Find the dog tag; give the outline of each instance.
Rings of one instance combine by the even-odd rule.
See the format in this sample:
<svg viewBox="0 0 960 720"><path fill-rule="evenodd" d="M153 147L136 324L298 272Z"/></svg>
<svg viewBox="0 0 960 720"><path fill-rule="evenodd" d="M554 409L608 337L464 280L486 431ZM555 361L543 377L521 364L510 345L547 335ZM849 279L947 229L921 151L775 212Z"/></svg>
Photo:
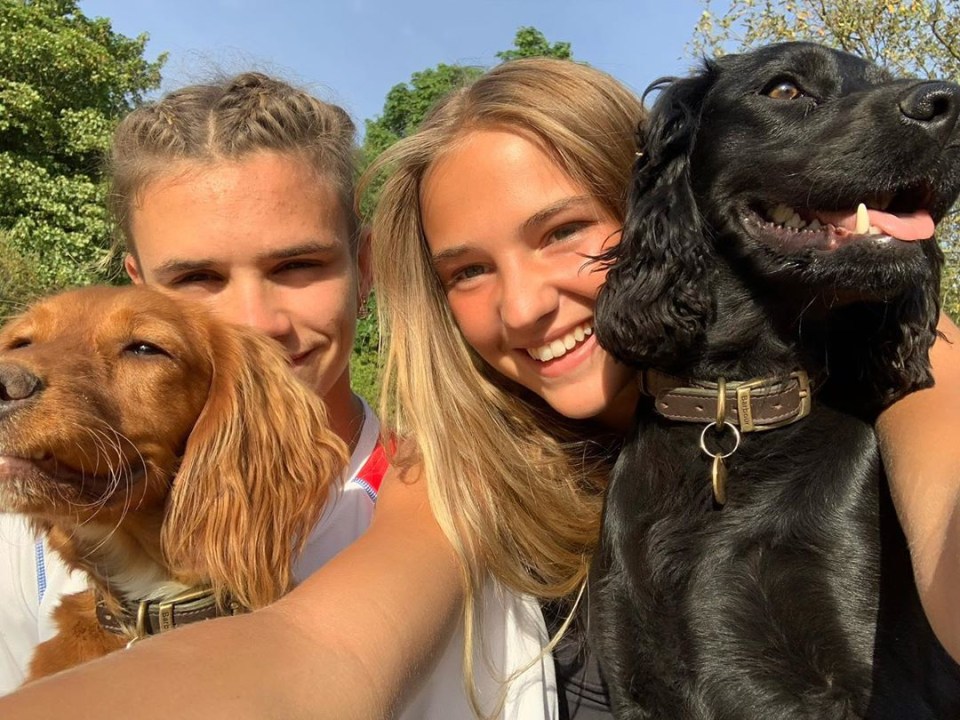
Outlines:
<svg viewBox="0 0 960 720"><path fill-rule="evenodd" d="M726 502L726 490L727 472L725 467L724 458L720 455L716 455L713 460L712 471L712 484L714 499L718 505L723 506Z"/></svg>

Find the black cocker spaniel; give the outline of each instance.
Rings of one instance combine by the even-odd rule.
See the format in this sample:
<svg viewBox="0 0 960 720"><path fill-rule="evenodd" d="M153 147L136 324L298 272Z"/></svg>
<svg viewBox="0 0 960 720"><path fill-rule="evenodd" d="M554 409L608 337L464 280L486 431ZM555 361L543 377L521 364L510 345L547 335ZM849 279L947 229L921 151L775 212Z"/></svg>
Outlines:
<svg viewBox="0 0 960 720"><path fill-rule="evenodd" d="M936 641L919 603L908 552L884 478L872 424L879 411L908 392L932 385L927 353L936 337L941 257L933 232L960 192L960 87L948 82L899 80L861 58L808 43L786 43L710 61L692 77L660 81L636 168L622 241L605 259L612 264L597 307L597 337L617 358L638 368L643 399L608 490L601 547L592 572L590 632L619 718L739 720L785 718L960 718L960 669Z"/></svg>

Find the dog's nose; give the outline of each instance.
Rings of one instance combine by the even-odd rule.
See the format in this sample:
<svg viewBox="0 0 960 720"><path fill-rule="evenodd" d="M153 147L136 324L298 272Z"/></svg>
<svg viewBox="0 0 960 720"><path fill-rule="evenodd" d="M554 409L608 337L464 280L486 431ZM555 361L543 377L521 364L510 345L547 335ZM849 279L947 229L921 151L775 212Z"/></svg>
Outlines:
<svg viewBox="0 0 960 720"><path fill-rule="evenodd" d="M899 102L900 111L907 118L922 125L929 133L942 143L946 143L957 124L957 119L960 112L960 86L948 82L932 81L922 83L911 88L902 96Z"/></svg>
<svg viewBox="0 0 960 720"><path fill-rule="evenodd" d="M43 384L39 378L28 370L18 365L11 363L0 363L0 416L7 414L25 401L36 395L42 390Z"/></svg>

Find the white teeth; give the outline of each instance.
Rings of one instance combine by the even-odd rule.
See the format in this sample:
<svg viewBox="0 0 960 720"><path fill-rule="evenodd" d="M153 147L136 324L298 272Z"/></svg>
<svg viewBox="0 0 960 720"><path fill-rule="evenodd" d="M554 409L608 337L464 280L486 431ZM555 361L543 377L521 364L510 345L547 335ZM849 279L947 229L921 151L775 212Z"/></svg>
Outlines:
<svg viewBox="0 0 960 720"><path fill-rule="evenodd" d="M808 229L814 231L818 231L822 229L822 224L819 220L815 218L815 219L811 221L808 225Z"/></svg>
<svg viewBox="0 0 960 720"><path fill-rule="evenodd" d="M869 229L870 234L878 235L882 235L883 233L884 232L877 227L870 224Z"/></svg>
<svg viewBox="0 0 960 720"><path fill-rule="evenodd" d="M574 348L593 333L593 328L588 323L579 326L563 337L537 348L527 349L528 355L533 359L544 362L561 357Z"/></svg>
<svg viewBox="0 0 960 720"><path fill-rule="evenodd" d="M790 208L784 205L779 205L771 211L771 219L778 224L784 224L794 215L794 211Z"/></svg>
<svg viewBox="0 0 960 720"><path fill-rule="evenodd" d="M860 235L865 234L868 230L870 225L868 212L865 204L861 203L857 206L856 219L855 233Z"/></svg>
<svg viewBox="0 0 960 720"><path fill-rule="evenodd" d="M787 219L783 224L791 228L795 229L799 229L805 226L805 223L797 212L793 212L790 218Z"/></svg>

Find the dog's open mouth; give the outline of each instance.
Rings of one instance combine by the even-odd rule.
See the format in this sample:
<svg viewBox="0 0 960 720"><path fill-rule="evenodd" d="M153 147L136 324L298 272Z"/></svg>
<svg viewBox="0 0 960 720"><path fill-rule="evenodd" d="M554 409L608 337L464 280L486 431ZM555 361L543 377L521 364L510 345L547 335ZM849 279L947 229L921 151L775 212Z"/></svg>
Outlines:
<svg viewBox="0 0 960 720"><path fill-rule="evenodd" d="M810 249L832 251L863 239L890 240L913 242L934 237L935 222L929 210L930 190L922 185L908 190L874 194L853 205L853 209L822 210L779 204L772 206L751 208L755 223L764 234L771 235L791 249Z"/></svg>

